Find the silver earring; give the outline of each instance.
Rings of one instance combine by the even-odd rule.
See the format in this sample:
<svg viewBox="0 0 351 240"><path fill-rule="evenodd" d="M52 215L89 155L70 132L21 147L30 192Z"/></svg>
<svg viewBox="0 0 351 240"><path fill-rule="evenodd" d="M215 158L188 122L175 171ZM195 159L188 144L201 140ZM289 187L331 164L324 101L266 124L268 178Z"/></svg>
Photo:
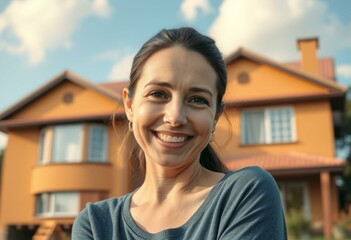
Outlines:
<svg viewBox="0 0 351 240"><path fill-rule="evenodd" d="M132 132L133 132L133 123L130 121L128 124L129 131Z"/></svg>

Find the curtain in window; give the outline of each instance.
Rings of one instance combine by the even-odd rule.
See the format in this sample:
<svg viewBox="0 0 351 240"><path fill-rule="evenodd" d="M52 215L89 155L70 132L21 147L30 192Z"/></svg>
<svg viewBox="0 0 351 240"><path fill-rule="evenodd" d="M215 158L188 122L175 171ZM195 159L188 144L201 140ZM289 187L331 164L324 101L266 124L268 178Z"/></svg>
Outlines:
<svg viewBox="0 0 351 240"><path fill-rule="evenodd" d="M81 138L82 126L80 125L67 125L65 126L56 126L54 129L53 153L52 158L53 162L77 162L81 161L82 146L81 142Z"/></svg>
<svg viewBox="0 0 351 240"><path fill-rule="evenodd" d="M60 193L55 193L55 203L54 212L58 214L62 213L66 213L68 214L73 213L71 214L78 213L79 211L79 198L78 193L72 192L62 192Z"/></svg>
<svg viewBox="0 0 351 240"><path fill-rule="evenodd" d="M264 115L264 111L249 111L244 113L244 118L245 124L244 122L245 127L244 132L245 130L245 143L248 144L254 144L265 143L265 132Z"/></svg>
<svg viewBox="0 0 351 240"><path fill-rule="evenodd" d="M45 193L38 195L36 199L36 212L37 214L41 214L50 212L50 198L49 194Z"/></svg>

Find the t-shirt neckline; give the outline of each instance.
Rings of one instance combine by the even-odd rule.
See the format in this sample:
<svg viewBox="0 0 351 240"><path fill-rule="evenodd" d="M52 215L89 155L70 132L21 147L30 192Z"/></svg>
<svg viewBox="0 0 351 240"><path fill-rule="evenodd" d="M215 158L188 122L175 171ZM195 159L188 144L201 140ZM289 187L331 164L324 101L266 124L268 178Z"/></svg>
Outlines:
<svg viewBox="0 0 351 240"><path fill-rule="evenodd" d="M162 239L171 237L174 238L183 235L187 228L195 222L202 214L207 208L210 204L220 188L221 184L230 174L227 172L212 188L204 201L191 217L182 225L176 228L166 229L161 231L157 233L150 233L144 230L136 224L130 212L130 205L132 197L136 190L132 192L126 196L125 203L123 207L123 219L127 224L131 231L132 231L139 236L144 239L149 239L153 238Z"/></svg>

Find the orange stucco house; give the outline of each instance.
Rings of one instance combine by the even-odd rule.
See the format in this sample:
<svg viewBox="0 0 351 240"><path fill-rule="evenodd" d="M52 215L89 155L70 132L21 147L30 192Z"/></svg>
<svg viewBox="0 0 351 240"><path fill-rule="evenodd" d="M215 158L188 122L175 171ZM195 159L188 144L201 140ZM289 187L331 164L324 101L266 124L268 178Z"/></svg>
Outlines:
<svg viewBox="0 0 351 240"><path fill-rule="evenodd" d="M8 145L4 155L1 192L0 230L2 239L29 239L33 236L40 236L47 240L53 233L69 236L73 221L76 215L88 202L125 194L136 185L129 172L129 166L118 153L126 126L120 94L122 89L127 83L116 83L96 84L88 81L69 71L64 71L46 84L0 114L0 130L8 133ZM336 118L343 110L346 89L336 84L332 59L318 59L316 53L318 45L318 39L298 40L298 47L302 54L301 61L297 63L282 64L241 48L226 58L228 73L228 89L225 99L227 118L222 117L217 127L214 147L219 149L224 162L232 171L246 166L257 165L272 173L279 185L284 209L287 214L292 208L300 211L311 221L313 229L320 232L326 236L330 236L332 225L338 216L338 195L334 177L342 172L345 162L335 158L334 141ZM116 131L110 126L111 112L115 112Z"/></svg>

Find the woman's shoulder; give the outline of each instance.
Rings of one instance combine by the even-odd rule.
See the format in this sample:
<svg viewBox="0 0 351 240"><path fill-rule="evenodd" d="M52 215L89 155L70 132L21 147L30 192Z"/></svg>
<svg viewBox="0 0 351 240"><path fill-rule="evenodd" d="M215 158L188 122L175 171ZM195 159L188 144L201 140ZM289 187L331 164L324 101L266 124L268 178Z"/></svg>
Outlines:
<svg viewBox="0 0 351 240"><path fill-rule="evenodd" d="M244 206L245 209L250 209L254 207L260 208L270 206L273 204L280 206L280 197L278 185L270 173L260 168L261 167L246 167L236 171L232 171L227 173L221 184L219 193L216 197L223 201L223 203L226 207L232 209L226 211L232 212Z"/></svg>
<svg viewBox="0 0 351 240"><path fill-rule="evenodd" d="M266 187L270 185L275 188L276 187L276 183L274 179L270 173L257 166L249 166L251 167L246 167L239 170L227 172L226 175L223 180L224 184L225 185L230 186L234 185L241 188L250 187L250 188L265 185Z"/></svg>
<svg viewBox="0 0 351 240"><path fill-rule="evenodd" d="M226 177L230 180L239 179L248 179L259 180L272 179L272 177L270 173L263 169L257 166L249 166L238 170L232 171L230 171L226 173Z"/></svg>

